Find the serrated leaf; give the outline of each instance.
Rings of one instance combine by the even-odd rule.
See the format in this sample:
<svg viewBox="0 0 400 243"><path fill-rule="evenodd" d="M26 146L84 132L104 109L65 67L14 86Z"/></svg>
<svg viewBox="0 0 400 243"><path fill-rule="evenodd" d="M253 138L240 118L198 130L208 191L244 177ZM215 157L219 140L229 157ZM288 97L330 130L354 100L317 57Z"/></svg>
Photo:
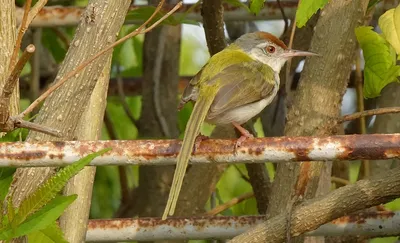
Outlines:
<svg viewBox="0 0 400 243"><path fill-rule="evenodd" d="M328 0L301 0L299 4L298 8L296 12L296 24L298 28L300 28L304 26L311 17L313 15L320 9L322 9L328 2Z"/></svg>
<svg viewBox="0 0 400 243"><path fill-rule="evenodd" d="M0 239L5 239L14 238L29 234L33 232L45 229L47 227L58 219L64 211L77 197L77 195L71 195L69 196L57 196L46 205L42 208L31 215L20 225L18 225L14 231L8 227L0 233Z"/></svg>
<svg viewBox="0 0 400 243"><path fill-rule="evenodd" d="M259 13L264 6L264 0L250 0L250 5L249 9L250 11L251 12L256 15Z"/></svg>
<svg viewBox="0 0 400 243"><path fill-rule="evenodd" d="M378 96L383 88L388 84L395 81L398 75L399 75L400 67L395 65L395 61L391 54L390 48L384 38L372 30L372 27L367 27L359 27L355 29L356 36L361 48L362 48L365 61L364 74L364 96L367 98L373 98Z"/></svg>
<svg viewBox="0 0 400 243"><path fill-rule="evenodd" d="M58 171L55 175L50 178L33 193L23 200L19 208L18 207L18 212L14 220L16 224L20 224L26 220L26 218L41 208L55 197L59 191L63 188L70 178L77 174L81 170L87 165L95 158L109 151L111 149L104 149L102 150L91 154L68 166Z"/></svg>
<svg viewBox="0 0 400 243"><path fill-rule="evenodd" d="M397 54L400 54L400 4L397 8L388 10L380 17L378 22L379 26L381 29L385 38L392 46L395 50Z"/></svg>
<svg viewBox="0 0 400 243"><path fill-rule="evenodd" d="M67 242L69 241L65 240L64 235L62 231L58 225L54 222L44 229L30 234L28 236L28 242L52 243L69 243Z"/></svg>

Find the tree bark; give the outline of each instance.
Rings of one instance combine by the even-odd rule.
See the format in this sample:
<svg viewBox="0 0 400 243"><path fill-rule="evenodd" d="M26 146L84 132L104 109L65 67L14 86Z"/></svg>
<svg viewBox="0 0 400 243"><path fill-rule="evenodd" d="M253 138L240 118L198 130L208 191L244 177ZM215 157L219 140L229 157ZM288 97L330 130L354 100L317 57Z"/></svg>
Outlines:
<svg viewBox="0 0 400 243"><path fill-rule="evenodd" d="M2 23L0 25L0 43L2 43L0 59L0 83L1 91L3 87L6 82L11 71L9 68L10 62L17 36L15 8L15 1L11 0L0 0L0 18ZM10 116L15 115L19 113L19 87L18 82L10 99L10 104L9 111Z"/></svg>
<svg viewBox="0 0 400 243"><path fill-rule="evenodd" d="M354 30L362 21L368 4L368 0L330 1L321 12L311 44L311 51L319 53L322 57L307 58L298 89L294 97L293 105L288 113L285 135L294 136L328 135L336 133L335 119L339 116L341 100L347 86L347 82L350 74L356 40ZM326 188L318 193L324 194L329 190L330 178L330 164L321 162L305 162L300 164L287 163L278 165L275 180L272 188L271 199L267 214L269 218L291 209L294 199L307 199L312 198L317 194L318 186Z"/></svg>
<svg viewBox="0 0 400 243"><path fill-rule="evenodd" d="M140 136L146 138L177 138L179 134L177 123L177 105L179 73L179 62L181 38L181 25L176 26L162 26L155 29L145 35L143 58L143 65L144 69L143 76L144 81L142 85L142 114L138 124ZM125 213L121 212L124 217L136 215L147 217L152 216L160 216L163 212L168 195L169 190L169 186L172 181L174 166L151 167L142 165L139 169L139 185L134 192L133 204ZM153 0L149 2L154 4L158 3L158 0ZM177 0L169 0L168 3L173 4Z"/></svg>
<svg viewBox="0 0 400 243"><path fill-rule="evenodd" d="M34 122L60 130L65 135L61 138L57 138L37 132L30 132L27 138L28 142L45 141L64 141L77 139L76 134L77 127L90 99L93 90L102 71L107 63L110 53L99 58L67 82L48 97L44 103ZM66 57L60 68L56 81L72 70L89 57L95 54L116 40L116 36L123 23L130 1L103 1L91 0L88 5L82 17L71 46L67 53ZM13 203L16 208L24 198L35 190L40 184L54 173L54 168L45 167L43 168L23 168L17 169L9 194L13 192Z"/></svg>
<svg viewBox="0 0 400 243"><path fill-rule="evenodd" d="M69 181L64 190L64 194L67 195L77 194L78 198L73 204L69 206L60 219L60 225L68 242L73 243L85 242L86 233L90 210L93 186L96 169L96 166L87 166L78 174ZM110 76L111 60L111 52L108 56L108 60L100 77L99 78L91 96L90 100L78 124L76 135L78 140L98 140L101 135L101 130L103 123L103 117L106 106L108 85ZM78 225L82 227L75 227Z"/></svg>
<svg viewBox="0 0 400 243"><path fill-rule="evenodd" d="M377 116L373 127L371 133L396 133L400 132L400 114L386 114ZM381 108L386 107L393 107L400 106L400 85L397 83L391 83L382 90L381 96L377 98L377 106ZM373 175L390 170L391 169L400 165L398 158L391 160L371 160L370 165L371 175Z"/></svg>

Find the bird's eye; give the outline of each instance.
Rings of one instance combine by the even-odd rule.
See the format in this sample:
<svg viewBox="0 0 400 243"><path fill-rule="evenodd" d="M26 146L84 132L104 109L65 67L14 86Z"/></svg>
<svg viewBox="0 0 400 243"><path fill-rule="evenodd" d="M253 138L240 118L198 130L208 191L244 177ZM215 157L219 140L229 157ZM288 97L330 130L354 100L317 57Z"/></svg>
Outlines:
<svg viewBox="0 0 400 243"><path fill-rule="evenodd" d="M275 48L274 46L270 45L266 47L265 46L265 50L269 53L274 53L276 49Z"/></svg>

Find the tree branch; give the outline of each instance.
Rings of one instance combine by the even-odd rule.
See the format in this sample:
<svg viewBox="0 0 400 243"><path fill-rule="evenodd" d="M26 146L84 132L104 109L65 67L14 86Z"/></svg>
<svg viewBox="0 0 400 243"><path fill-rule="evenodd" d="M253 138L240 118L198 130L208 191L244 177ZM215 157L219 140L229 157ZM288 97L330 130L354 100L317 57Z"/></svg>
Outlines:
<svg viewBox="0 0 400 243"><path fill-rule="evenodd" d="M372 179L358 181L357 183L339 188L325 196L307 201L303 204L294 208L292 216L291 231L291 236L298 236L306 232L316 229L321 225L342 216L373 206L389 202L396 198L400 197L400 168L396 168L379 176ZM286 214L282 213L255 227L247 232L232 239L229 243L256 243L261 242L266 243L271 242L275 243L284 242L286 235Z"/></svg>

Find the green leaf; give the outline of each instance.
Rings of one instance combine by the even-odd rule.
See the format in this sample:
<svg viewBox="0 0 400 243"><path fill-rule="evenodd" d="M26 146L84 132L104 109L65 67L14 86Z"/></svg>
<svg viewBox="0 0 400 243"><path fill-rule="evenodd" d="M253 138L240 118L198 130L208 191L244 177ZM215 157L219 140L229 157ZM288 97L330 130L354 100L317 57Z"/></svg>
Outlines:
<svg viewBox="0 0 400 243"><path fill-rule="evenodd" d="M63 188L69 179L75 175L87 165L95 158L109 151L111 149L104 149L102 150L91 154L68 166L62 169L50 178L33 193L23 200L19 208L18 207L18 212L14 220L15 220L16 224L18 225L25 221L28 216L31 215L42 207L56 196L59 191Z"/></svg>
<svg viewBox="0 0 400 243"><path fill-rule="evenodd" d="M400 70L400 66L395 66L395 60L392 55L388 44L381 36L372 30L372 27L367 27L359 27L355 29L356 36L361 48L362 48L365 61L364 74L364 96L367 98L373 98L379 96L380 92L386 85L397 80Z"/></svg>
<svg viewBox="0 0 400 243"><path fill-rule="evenodd" d="M128 12L126 16L126 20L137 20L142 21L144 22L150 18L150 17L154 12L156 8L157 7L151 6L142 6L140 7ZM164 20L163 20L161 24L174 25L178 25L184 20L176 18L174 14L173 14L169 16ZM163 16L165 15L165 11L159 11L155 16L150 23L150 24L154 23L158 20Z"/></svg>
<svg viewBox="0 0 400 243"><path fill-rule="evenodd" d="M250 12L251 12L256 15L259 13L264 6L264 0L250 0Z"/></svg>
<svg viewBox="0 0 400 243"><path fill-rule="evenodd" d="M239 0L224 0L224 2L226 2L231 5L237 7L243 8L250 12L250 10L248 6L244 3ZM263 0L262 2L264 2Z"/></svg>
<svg viewBox="0 0 400 243"><path fill-rule="evenodd" d="M381 29L385 38L392 46L395 50L397 54L400 54L400 4L397 8L388 10L380 17L378 22L379 26Z"/></svg>
<svg viewBox="0 0 400 243"><path fill-rule="evenodd" d="M311 17L314 14L320 9L322 9L328 2L328 0L301 0L299 4L296 14L296 24L298 28L300 28L304 26Z"/></svg>
<svg viewBox="0 0 400 243"><path fill-rule="evenodd" d="M45 229L50 225L55 222L55 220L59 218L64 211L77 197L77 195L72 195L68 196L57 196L46 205L38 211L31 215L20 225L18 225L14 231L8 227L0 233L0 239L6 239L19 237L25 235L41 230Z"/></svg>
<svg viewBox="0 0 400 243"><path fill-rule="evenodd" d="M36 232L34 232L28 235L28 242L53 243L68 243L68 242L64 237L63 233L59 226L54 222L44 229Z"/></svg>
<svg viewBox="0 0 400 243"><path fill-rule="evenodd" d="M0 168L0 201L4 201L5 198L9 190L10 185L13 179L13 174L15 171L15 169L13 168Z"/></svg>

